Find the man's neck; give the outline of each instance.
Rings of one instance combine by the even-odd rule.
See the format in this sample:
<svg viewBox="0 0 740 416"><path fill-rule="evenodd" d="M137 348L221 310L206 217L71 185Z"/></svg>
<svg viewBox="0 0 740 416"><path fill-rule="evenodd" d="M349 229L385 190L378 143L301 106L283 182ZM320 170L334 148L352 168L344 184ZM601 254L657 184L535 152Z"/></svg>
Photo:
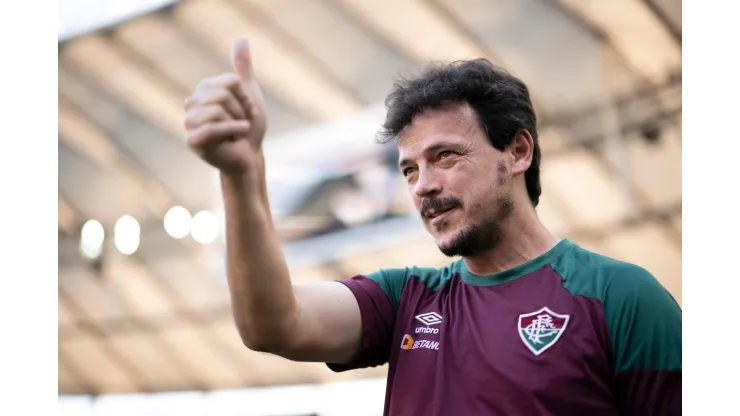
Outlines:
<svg viewBox="0 0 740 416"><path fill-rule="evenodd" d="M553 248L560 240L548 231L540 221L533 208L528 207L514 211L511 217L507 218L501 226L503 237L493 249L480 255L472 257L466 257L465 261L468 269L472 274L480 276L488 275L504 271L523 264L544 254Z"/></svg>

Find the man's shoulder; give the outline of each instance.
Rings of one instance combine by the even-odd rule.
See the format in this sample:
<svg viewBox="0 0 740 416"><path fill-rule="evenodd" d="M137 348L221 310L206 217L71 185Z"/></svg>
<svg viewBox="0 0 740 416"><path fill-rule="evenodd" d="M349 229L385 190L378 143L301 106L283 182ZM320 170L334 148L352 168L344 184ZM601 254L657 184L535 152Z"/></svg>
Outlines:
<svg viewBox="0 0 740 416"><path fill-rule="evenodd" d="M591 251L574 244L573 248L564 256L552 265L556 272L560 274L567 289L580 295L603 298L610 293L617 294L624 296L637 293L646 290L650 291L663 288L650 272L641 266Z"/></svg>
<svg viewBox="0 0 740 416"><path fill-rule="evenodd" d="M431 289L437 288L453 277L454 275L459 273L460 263L461 260L456 260L447 265L435 267L433 266L410 266L402 268L386 268L378 270L365 276L370 279L374 280L379 284L383 285L388 284L399 285L403 285L410 279L414 279L426 285Z"/></svg>
<svg viewBox="0 0 740 416"><path fill-rule="evenodd" d="M408 281L412 279L433 291L437 291L457 273L459 273L459 261L455 261L448 265L439 267L421 266L414 266L394 268L385 268L358 276L353 279L367 279L376 283L386 294L391 300L396 308Z"/></svg>

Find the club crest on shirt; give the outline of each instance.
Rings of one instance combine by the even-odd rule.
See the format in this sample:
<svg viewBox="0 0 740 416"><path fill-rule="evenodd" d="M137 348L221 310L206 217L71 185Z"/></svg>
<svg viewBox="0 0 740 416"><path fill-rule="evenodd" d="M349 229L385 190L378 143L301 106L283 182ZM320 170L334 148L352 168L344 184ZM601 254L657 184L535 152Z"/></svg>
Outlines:
<svg viewBox="0 0 740 416"><path fill-rule="evenodd" d="M564 332L570 319L570 315L559 314L554 312L547 307L534 312L519 315L518 324L518 328L519 334L526 347L536 356L541 354L557 342Z"/></svg>

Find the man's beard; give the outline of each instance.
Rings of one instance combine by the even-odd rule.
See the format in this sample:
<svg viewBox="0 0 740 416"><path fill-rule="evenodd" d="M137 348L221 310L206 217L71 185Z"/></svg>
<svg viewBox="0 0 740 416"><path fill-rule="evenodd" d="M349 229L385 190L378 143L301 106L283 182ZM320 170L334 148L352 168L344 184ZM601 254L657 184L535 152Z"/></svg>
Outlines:
<svg viewBox="0 0 740 416"><path fill-rule="evenodd" d="M514 202L509 196L498 196L494 201L495 211L493 215L478 224L474 224L460 230L453 236L452 241L446 244L438 244L438 247L443 254L449 257L459 256L464 257L471 257L495 249L503 238L504 234L501 225L502 221L512 213L514 209Z"/></svg>

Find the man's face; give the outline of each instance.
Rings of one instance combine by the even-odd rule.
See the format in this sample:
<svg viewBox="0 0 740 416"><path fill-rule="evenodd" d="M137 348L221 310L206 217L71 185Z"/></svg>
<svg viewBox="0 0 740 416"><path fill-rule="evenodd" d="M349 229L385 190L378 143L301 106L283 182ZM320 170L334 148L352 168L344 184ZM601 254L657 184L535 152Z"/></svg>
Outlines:
<svg viewBox="0 0 740 416"><path fill-rule="evenodd" d="M428 231L436 238L438 246L446 256L471 256L494 248L501 237L501 221L513 211L514 205L510 196L511 183L506 154L494 148L477 121L474 111L467 105L461 105L450 109L428 111L414 118L412 122L399 136L400 170L408 184L412 199Z"/></svg>

